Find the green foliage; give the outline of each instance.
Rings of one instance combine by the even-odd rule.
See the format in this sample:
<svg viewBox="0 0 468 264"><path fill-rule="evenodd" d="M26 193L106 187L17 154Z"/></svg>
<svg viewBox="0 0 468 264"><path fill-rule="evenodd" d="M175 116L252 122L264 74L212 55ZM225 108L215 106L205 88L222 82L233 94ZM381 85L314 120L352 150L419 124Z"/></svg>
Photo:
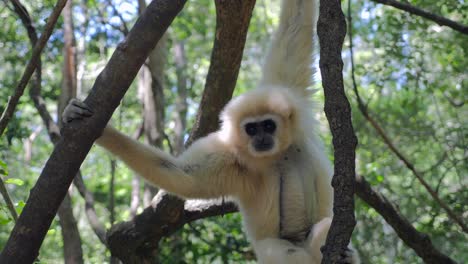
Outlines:
<svg viewBox="0 0 468 264"><path fill-rule="evenodd" d="M352 2L355 69L358 87L371 115L377 120L398 149L406 155L444 202L459 215L467 214L468 208L467 174L468 170L466 159L468 118L466 106L468 90L468 37L450 29L391 7L360 0ZM388 148L358 110L352 88L349 61L348 41L343 48L345 84L353 109L353 122L359 141L357 153L357 173L364 176L374 187L397 205L402 214L419 230L428 234L437 248L461 263L468 258L466 247L467 238L395 155ZM165 94L166 134L172 139L174 135L177 89L177 78L172 47L175 42L183 42L186 50L187 66L185 73L188 77L188 133L193 122L205 83L215 31L216 18L214 2L210 0L189 1L169 30L168 61L165 71ZM160 263L252 263L252 250L243 233L239 213L201 220L186 226L174 235L160 242ZM6 184L18 212L21 212L28 195L53 148L44 127L32 143L31 159L26 159L26 146L32 133L44 126L26 91L4 136L0 138L0 174L7 177ZM97 76L117 45L124 37L118 29L121 22L114 10L104 0L74 1L75 34L78 46L78 73L81 90L78 97L85 97ZM365 263L422 263L415 253L405 245L376 211L358 199L356 204L357 226L352 239ZM10 8L2 8L0 12L2 27L0 34L0 58L2 65L0 72L0 112L19 81L31 51L26 31ZM279 1L258 0L251 23L235 95L255 86L261 72L261 62L270 37L278 21ZM112 157L100 148L94 147L81 168L86 186L94 195L99 220L111 227L109 210L111 170L110 161ZM42 92L48 111L55 117L62 76L63 54L63 36L61 21L42 55ZM75 189L71 188L75 216L80 230L86 263L105 263L109 261L109 253L95 236L86 218L84 201ZM133 84L111 122L129 136L136 131L141 122L141 107L136 86ZM118 161L116 170L114 192L116 221L128 220L133 172ZM468 5L463 1L411 0L411 4L468 25ZM40 252L41 263L63 263L61 229L57 221L53 221ZM22 1L31 16L39 34L55 1ZM0 248L6 241L14 223L4 203L0 203ZM137 2L118 1L111 1L120 13L129 27L136 19ZM323 124L318 128L330 148L331 139L324 116L319 112ZM319 91L315 99L323 100L323 94Z"/></svg>

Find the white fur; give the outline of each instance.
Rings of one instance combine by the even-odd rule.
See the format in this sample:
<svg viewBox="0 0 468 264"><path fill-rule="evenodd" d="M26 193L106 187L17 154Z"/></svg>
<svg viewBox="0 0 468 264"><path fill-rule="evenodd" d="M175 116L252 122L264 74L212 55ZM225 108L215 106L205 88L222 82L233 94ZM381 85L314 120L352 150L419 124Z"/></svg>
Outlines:
<svg viewBox="0 0 468 264"><path fill-rule="evenodd" d="M252 243L260 263L321 263L320 248L324 243L331 222L333 194L331 183L332 169L318 138L314 133L316 122L313 117L307 89L310 85L313 72L311 67L313 43L318 9L316 0L283 0L280 23L265 61L263 76L258 87L232 100L225 108L221 116L222 129L198 140L177 158L171 156L158 149L143 145L108 126L97 143L121 158L126 164L150 182L168 191L186 198L215 198L229 195L238 203L247 234ZM242 129L246 122L263 120L270 117L278 126L274 134L274 149L264 153L258 153L251 147L248 135ZM283 221L288 224L281 229L282 234L305 234L308 229L313 228L305 240L295 243L280 238L280 175L287 178L283 187ZM64 115L73 116L68 106ZM358 263L355 257L349 263Z"/></svg>

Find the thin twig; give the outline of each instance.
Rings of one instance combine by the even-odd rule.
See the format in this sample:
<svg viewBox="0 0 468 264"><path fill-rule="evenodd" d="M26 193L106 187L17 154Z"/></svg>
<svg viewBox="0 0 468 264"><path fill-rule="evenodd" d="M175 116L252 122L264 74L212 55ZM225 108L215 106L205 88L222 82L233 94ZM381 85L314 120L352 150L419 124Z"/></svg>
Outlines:
<svg viewBox="0 0 468 264"><path fill-rule="evenodd" d="M0 192L5 201L6 205L15 222L17 221L18 217L17 213L10 197L10 195L9 195L2 177L0 177Z"/></svg>
<svg viewBox="0 0 468 264"><path fill-rule="evenodd" d="M45 105L44 100L41 95L41 64L39 59L38 67L35 72L37 76L34 84L30 89L30 95L38 112L46 126L49 137L53 144L56 144L60 138L59 127L53 120ZM82 178L81 172L78 172L74 180L74 184L85 201L85 211L89 222L93 230L101 242L106 245L105 235L106 237L106 230L103 224L99 220L94 205L94 199L93 195L86 187ZM27 29L31 44L36 46L37 38L36 28L32 25L32 21L25 7L17 0L11 0L15 8L14 11L20 17L24 27Z"/></svg>
<svg viewBox="0 0 468 264"><path fill-rule="evenodd" d="M350 27L349 31L349 35L350 47L349 46L351 61L351 69L353 88L354 92L356 96L359 110L381 137L385 143L389 148L405 165L413 174L429 193L438 204L445 210L447 214L454 222L458 224L465 233L468 233L468 228L461 217L456 214L445 202L441 200L437 193L424 179L422 173L420 173L404 154L398 149L376 120L371 116L365 104L359 94L357 83L355 79L355 67L353 57L354 57L353 48L353 43L352 41L353 37L351 27L351 15L348 9L348 18Z"/></svg>
<svg viewBox="0 0 468 264"><path fill-rule="evenodd" d="M442 26L446 26L464 34L468 34L468 26L458 22L449 19L442 16L431 13L409 4L398 1L392 0L371 0L371 1L395 7L396 8L407 12L411 14L419 16L432 21Z"/></svg>
<svg viewBox="0 0 468 264"><path fill-rule="evenodd" d="M44 31L39 39L37 43L34 47L31 58L26 67L22 77L20 81L15 90L14 95L9 98L7 105L0 119L0 136L2 135L11 118L13 115L20 98L24 92L25 88L29 81L36 68L39 61L40 56L43 49L51 35L59 16L67 1L68 0L59 0L53 10L50 16L47 20Z"/></svg>
<svg viewBox="0 0 468 264"><path fill-rule="evenodd" d="M409 221L400 214L392 203L384 196L371 188L370 184L362 177L357 177L356 184L356 193L363 201L376 210L395 231L403 242L411 248L423 259L425 263L444 263L451 264L456 262L449 257L445 255L435 248L427 234L419 232L413 227Z"/></svg>
<svg viewBox="0 0 468 264"><path fill-rule="evenodd" d="M111 7L114 13L119 19L121 21L122 29L121 27L122 32L125 36L128 35L129 30L127 26L126 22L121 14L113 4L112 1L108 0L107 1L106 1L110 7Z"/></svg>

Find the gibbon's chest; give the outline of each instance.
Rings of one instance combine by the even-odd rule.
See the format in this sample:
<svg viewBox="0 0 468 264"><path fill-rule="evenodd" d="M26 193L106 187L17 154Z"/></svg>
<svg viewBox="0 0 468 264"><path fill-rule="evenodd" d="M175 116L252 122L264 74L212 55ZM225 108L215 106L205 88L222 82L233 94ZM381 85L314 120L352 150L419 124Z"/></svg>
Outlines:
<svg viewBox="0 0 468 264"><path fill-rule="evenodd" d="M297 147L291 147L276 163L269 171L259 172L249 177L261 178L261 184L254 185L255 192L239 199L239 206L243 216L245 227L250 237L256 240L272 237L281 237L292 241L304 239L312 224L312 213L314 209L315 199L309 195L314 188L313 181L309 181L310 176L304 166L306 163L305 151Z"/></svg>

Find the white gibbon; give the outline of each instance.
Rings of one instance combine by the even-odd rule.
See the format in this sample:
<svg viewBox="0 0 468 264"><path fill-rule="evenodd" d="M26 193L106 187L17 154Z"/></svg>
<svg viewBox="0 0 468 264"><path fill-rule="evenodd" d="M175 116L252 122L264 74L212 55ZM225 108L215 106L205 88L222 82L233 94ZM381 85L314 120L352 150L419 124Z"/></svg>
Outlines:
<svg viewBox="0 0 468 264"><path fill-rule="evenodd" d="M310 93L307 89L312 83L312 69L314 37L318 12L317 0L283 0L279 25L264 63L263 75L258 87L230 101L224 109L220 117L222 124L219 130L196 141L178 157L174 157L158 149L144 145L126 136L109 126L105 128L97 143L123 160L127 165L152 184L184 198L209 198L230 197L236 201L242 214L245 229L260 263L298 263L319 264L322 258L320 248L324 243L331 222L333 197L331 183L332 169L319 140L315 134L316 124L309 101ZM77 100L72 100L62 115L65 122L92 115L90 109L83 103ZM343 263L359 263L358 257L351 249L343 252Z"/></svg>

